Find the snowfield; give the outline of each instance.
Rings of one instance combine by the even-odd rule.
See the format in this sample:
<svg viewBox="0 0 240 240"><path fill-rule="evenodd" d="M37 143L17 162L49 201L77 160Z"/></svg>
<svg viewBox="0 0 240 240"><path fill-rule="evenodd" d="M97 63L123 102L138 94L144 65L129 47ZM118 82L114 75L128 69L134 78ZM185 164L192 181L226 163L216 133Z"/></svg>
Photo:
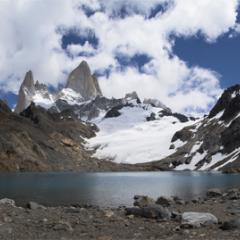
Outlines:
<svg viewBox="0 0 240 240"><path fill-rule="evenodd" d="M171 140L175 132L186 126L193 124L193 122L181 123L177 118L170 116L166 116L154 121L146 121L146 117L149 116L153 112L158 112L163 109L147 106L135 106L133 107L125 107L120 110L121 114L119 117L111 118L106 118L95 120L95 122L100 129L96 137L88 140L87 147L92 149L96 149L95 157L102 159L107 158L119 163L126 163L131 164L147 162L161 159L171 154L177 150L170 150ZM181 140L178 145L182 145Z"/></svg>

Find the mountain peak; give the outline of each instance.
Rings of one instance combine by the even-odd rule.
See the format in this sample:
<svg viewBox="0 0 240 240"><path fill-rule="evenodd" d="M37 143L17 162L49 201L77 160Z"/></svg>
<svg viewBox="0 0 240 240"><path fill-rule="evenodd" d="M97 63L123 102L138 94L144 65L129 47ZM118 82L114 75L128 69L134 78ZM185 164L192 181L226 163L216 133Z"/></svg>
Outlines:
<svg viewBox="0 0 240 240"><path fill-rule="evenodd" d="M32 71L28 71L25 75L25 77L20 87L19 93L18 96L18 100L17 105L14 112L19 113L25 109L31 102L31 96L35 94L35 90L33 74Z"/></svg>
<svg viewBox="0 0 240 240"><path fill-rule="evenodd" d="M226 121L228 121L234 118L240 111L240 85L238 84L237 84L225 90L222 95L219 99L216 104L210 112L209 117L211 118L222 112L224 112L223 113L220 119Z"/></svg>
<svg viewBox="0 0 240 240"><path fill-rule="evenodd" d="M86 61L82 61L77 68L74 69L70 74L67 81L66 88L69 88L80 94L86 100L94 98L99 95L102 95L101 89L100 89L97 78L91 74L91 71L89 66L87 62Z"/></svg>

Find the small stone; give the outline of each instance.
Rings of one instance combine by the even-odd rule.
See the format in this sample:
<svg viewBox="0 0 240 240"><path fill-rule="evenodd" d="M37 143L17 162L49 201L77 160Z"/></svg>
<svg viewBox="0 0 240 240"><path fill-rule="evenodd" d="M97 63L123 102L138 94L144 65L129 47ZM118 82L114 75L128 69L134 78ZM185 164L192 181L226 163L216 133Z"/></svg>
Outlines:
<svg viewBox="0 0 240 240"><path fill-rule="evenodd" d="M27 205L28 208L32 210L41 209L45 209L45 207L35 202L30 201Z"/></svg>
<svg viewBox="0 0 240 240"><path fill-rule="evenodd" d="M110 210L106 210L108 211L105 211L105 216L109 218L111 218L114 214L114 212Z"/></svg>
<svg viewBox="0 0 240 240"><path fill-rule="evenodd" d="M178 225L174 230L174 231L178 232L182 230L181 229Z"/></svg>
<svg viewBox="0 0 240 240"><path fill-rule="evenodd" d="M178 200L174 202L177 204L180 205L185 205L185 201L183 200Z"/></svg>
<svg viewBox="0 0 240 240"><path fill-rule="evenodd" d="M135 216L132 214L126 216L130 219L133 219Z"/></svg>
<svg viewBox="0 0 240 240"><path fill-rule="evenodd" d="M15 206L15 201L11 199L5 198L4 198L0 200L0 204L7 204L13 206Z"/></svg>
<svg viewBox="0 0 240 240"><path fill-rule="evenodd" d="M56 224L53 228L55 231L63 231L72 232L73 230L71 224L69 222L61 221L60 222Z"/></svg>
<svg viewBox="0 0 240 240"><path fill-rule="evenodd" d="M172 211L172 219L174 219L176 221L180 221L182 217L180 213L175 211Z"/></svg>
<svg viewBox="0 0 240 240"><path fill-rule="evenodd" d="M171 214L169 210L168 209L163 207L159 205L153 204L155 205L150 205L146 207L139 208L135 207L131 208L126 208L126 215L133 215L139 217L150 218L155 219L168 220L171 218Z"/></svg>
<svg viewBox="0 0 240 240"><path fill-rule="evenodd" d="M162 196L158 198L156 202L156 204L158 204L162 206L167 207L171 206L173 202L173 199Z"/></svg>
<svg viewBox="0 0 240 240"><path fill-rule="evenodd" d="M238 219L234 219L223 223L223 224L220 228L223 230L231 230L240 229L240 218L236 218Z"/></svg>
<svg viewBox="0 0 240 240"><path fill-rule="evenodd" d="M175 145L173 144L171 144L169 148L170 150L175 149Z"/></svg>
<svg viewBox="0 0 240 240"><path fill-rule="evenodd" d="M211 198L220 197L223 195L221 190L218 188L211 188L213 189L208 189L207 194L207 196Z"/></svg>
<svg viewBox="0 0 240 240"><path fill-rule="evenodd" d="M199 199L195 198L193 200L192 198L192 203L196 204L197 203L199 202Z"/></svg>
<svg viewBox="0 0 240 240"><path fill-rule="evenodd" d="M155 203L154 199L151 198L147 196L135 195L134 198L135 202L134 200L134 206L142 207L146 207L147 206Z"/></svg>
<svg viewBox="0 0 240 240"><path fill-rule="evenodd" d="M98 240L112 240L112 237L110 236L101 236L96 239Z"/></svg>
<svg viewBox="0 0 240 240"><path fill-rule="evenodd" d="M3 220L5 223L9 223L12 222L12 218L8 216L4 216L3 219Z"/></svg>

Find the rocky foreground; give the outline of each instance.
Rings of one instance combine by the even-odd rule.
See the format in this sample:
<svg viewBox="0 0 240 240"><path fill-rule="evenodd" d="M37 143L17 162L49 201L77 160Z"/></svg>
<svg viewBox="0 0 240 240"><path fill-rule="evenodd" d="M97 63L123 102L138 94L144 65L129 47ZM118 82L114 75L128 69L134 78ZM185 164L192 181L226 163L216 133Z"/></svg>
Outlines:
<svg viewBox="0 0 240 240"><path fill-rule="evenodd" d="M188 202L176 197L171 198L159 197L156 201L146 196L135 196L134 207L130 208L121 207L114 209L102 209L95 207L82 207L78 206L58 207L51 208L42 206L31 201L26 208L15 206L14 200L6 199L0 200L0 239L22 239L26 240L31 239L91 239L105 240L118 239L171 239L175 240L179 239L222 239L226 240L235 239L239 239L240 233L240 189L232 189L226 192L222 192L218 189L210 189L204 199L194 199Z"/></svg>

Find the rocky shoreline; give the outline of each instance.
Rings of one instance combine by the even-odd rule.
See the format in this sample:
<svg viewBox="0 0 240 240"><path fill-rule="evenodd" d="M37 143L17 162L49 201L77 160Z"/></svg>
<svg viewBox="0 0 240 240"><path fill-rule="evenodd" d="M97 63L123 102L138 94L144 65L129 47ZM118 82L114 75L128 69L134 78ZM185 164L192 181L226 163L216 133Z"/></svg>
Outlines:
<svg viewBox="0 0 240 240"><path fill-rule="evenodd" d="M14 201L9 199L4 199L0 200L0 239L40 239L96 239L100 240L125 239L170 239L174 240L187 239L220 239L229 240L238 239L240 235L240 189L233 189L223 192L219 189L209 189L205 198L186 201L177 197L165 198L167 197L160 197L156 200L150 198L146 196L134 196L134 207L105 208L80 206L51 207L47 207L31 202L25 208L16 206Z"/></svg>

